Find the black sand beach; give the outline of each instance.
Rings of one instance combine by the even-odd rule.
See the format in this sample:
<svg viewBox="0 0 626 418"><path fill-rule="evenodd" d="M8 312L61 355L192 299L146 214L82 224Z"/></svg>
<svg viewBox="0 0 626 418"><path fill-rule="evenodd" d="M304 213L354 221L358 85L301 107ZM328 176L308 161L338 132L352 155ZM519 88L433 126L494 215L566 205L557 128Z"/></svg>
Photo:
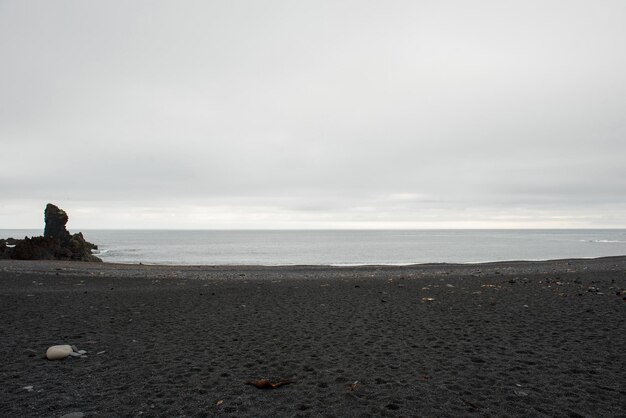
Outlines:
<svg viewBox="0 0 626 418"><path fill-rule="evenodd" d="M79 411L88 416L338 416L515 416L610 417L625 416L626 394L626 256L599 259L496 263L476 265L428 265L405 267L187 267L131 266L69 262L36 262L0 261L1 363L0 417L57 416ZM86 357L51 362L43 358L48 345L71 344L88 351ZM295 381L277 389L258 389L245 382L262 378Z"/></svg>

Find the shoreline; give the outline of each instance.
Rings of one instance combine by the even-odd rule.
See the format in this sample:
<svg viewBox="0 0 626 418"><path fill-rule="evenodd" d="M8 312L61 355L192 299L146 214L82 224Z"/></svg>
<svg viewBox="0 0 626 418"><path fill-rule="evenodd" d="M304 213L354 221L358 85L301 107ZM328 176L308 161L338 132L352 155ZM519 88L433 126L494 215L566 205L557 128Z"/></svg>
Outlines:
<svg viewBox="0 0 626 418"><path fill-rule="evenodd" d="M105 264L137 266L187 267L267 267L271 268L276 267L321 267L336 268L381 267L414 267L436 265L464 266L469 265L484 265L502 263L508 264L515 263L529 263L552 262L617 258L626 257L626 254L622 255L577 257L549 259L521 259L499 260L487 260L471 262L440 262L406 263L363 263L345 264L341 263L333 264L239 264L172 264L160 263L138 262L129 263L111 262L104 260Z"/></svg>
<svg viewBox="0 0 626 418"><path fill-rule="evenodd" d="M166 266L50 261L0 260L0 329L0 350L5 356L0 373L0 416L60 416L77 411L90 416L387 416L624 416L620 401L626 394L622 384L626 347L626 256L585 259L568 259L537 262L521 261L474 264L423 264L407 266L330 267L326 266ZM87 351L87 357L50 362L42 358L48 346L69 343ZM245 383L257 379L295 382L275 390L261 390Z"/></svg>
<svg viewBox="0 0 626 418"><path fill-rule="evenodd" d="M512 265L578 262L605 262L626 260L626 254L620 255L561 258L551 259L518 259L470 262L433 262L415 263L379 264L374 263L370 264L365 263L361 264L166 264L138 262L134 263L118 263L105 261L100 263L66 260L24 260L0 259L0 265L13 263L26 265L30 263L34 265L49 263L67 264L73 266L91 266L96 267L110 266L118 268L140 268L144 267L174 269L224 268L233 269L242 268L285 269L294 268L329 269L392 268L414 268L438 266L461 267L503 265Z"/></svg>

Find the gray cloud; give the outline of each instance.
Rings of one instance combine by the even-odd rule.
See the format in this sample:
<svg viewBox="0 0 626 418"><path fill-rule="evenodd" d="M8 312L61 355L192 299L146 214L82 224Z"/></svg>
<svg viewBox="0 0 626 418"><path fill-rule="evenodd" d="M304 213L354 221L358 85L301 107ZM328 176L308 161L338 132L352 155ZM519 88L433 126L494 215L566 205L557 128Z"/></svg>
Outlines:
<svg viewBox="0 0 626 418"><path fill-rule="evenodd" d="M0 67L0 194L0 227L39 226L40 209L46 201L55 201L76 213L73 219L83 227L366 227L519 226L626 227L626 114L626 7L622 1L442 1L250 2L71 2L7 1L0 4L0 54L6 64ZM110 219L98 214L98 207L112 211Z"/></svg>

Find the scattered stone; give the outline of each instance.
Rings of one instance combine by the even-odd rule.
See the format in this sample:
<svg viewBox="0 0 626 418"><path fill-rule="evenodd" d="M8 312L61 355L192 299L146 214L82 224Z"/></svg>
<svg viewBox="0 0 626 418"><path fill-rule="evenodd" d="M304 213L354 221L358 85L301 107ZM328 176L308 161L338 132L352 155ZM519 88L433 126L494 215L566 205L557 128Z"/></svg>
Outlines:
<svg viewBox="0 0 626 418"><path fill-rule="evenodd" d="M23 389L29 392L32 392L34 387L32 385L30 386L26 386L21 389Z"/></svg>
<svg viewBox="0 0 626 418"><path fill-rule="evenodd" d="M357 388L359 383L358 381L354 381L354 382L347 384L346 385L346 390L351 391L355 391Z"/></svg>
<svg viewBox="0 0 626 418"><path fill-rule="evenodd" d="M66 358L73 353L72 347L69 345L56 345L48 348L46 352L46 358L49 360L61 360Z"/></svg>
<svg viewBox="0 0 626 418"><path fill-rule="evenodd" d="M473 409L476 410L480 408L480 407L481 406L476 403L469 400L463 399L461 399L462 401L468 405Z"/></svg>

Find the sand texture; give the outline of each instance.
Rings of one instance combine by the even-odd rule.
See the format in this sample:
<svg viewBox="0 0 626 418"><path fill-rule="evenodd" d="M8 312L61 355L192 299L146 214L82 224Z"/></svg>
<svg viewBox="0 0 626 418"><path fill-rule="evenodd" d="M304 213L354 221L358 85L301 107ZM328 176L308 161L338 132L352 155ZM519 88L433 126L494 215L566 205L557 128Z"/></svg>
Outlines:
<svg viewBox="0 0 626 418"><path fill-rule="evenodd" d="M457 265L438 264L406 267L168 267L58 262L0 261L0 354L0 417L59 416L78 411L88 416L237 416L424 416L609 417L626 416L626 256L599 259ZM85 356L50 362L43 357L48 346L67 343L88 351ZM274 389L259 389L249 382L267 378L270 383L294 381Z"/></svg>

